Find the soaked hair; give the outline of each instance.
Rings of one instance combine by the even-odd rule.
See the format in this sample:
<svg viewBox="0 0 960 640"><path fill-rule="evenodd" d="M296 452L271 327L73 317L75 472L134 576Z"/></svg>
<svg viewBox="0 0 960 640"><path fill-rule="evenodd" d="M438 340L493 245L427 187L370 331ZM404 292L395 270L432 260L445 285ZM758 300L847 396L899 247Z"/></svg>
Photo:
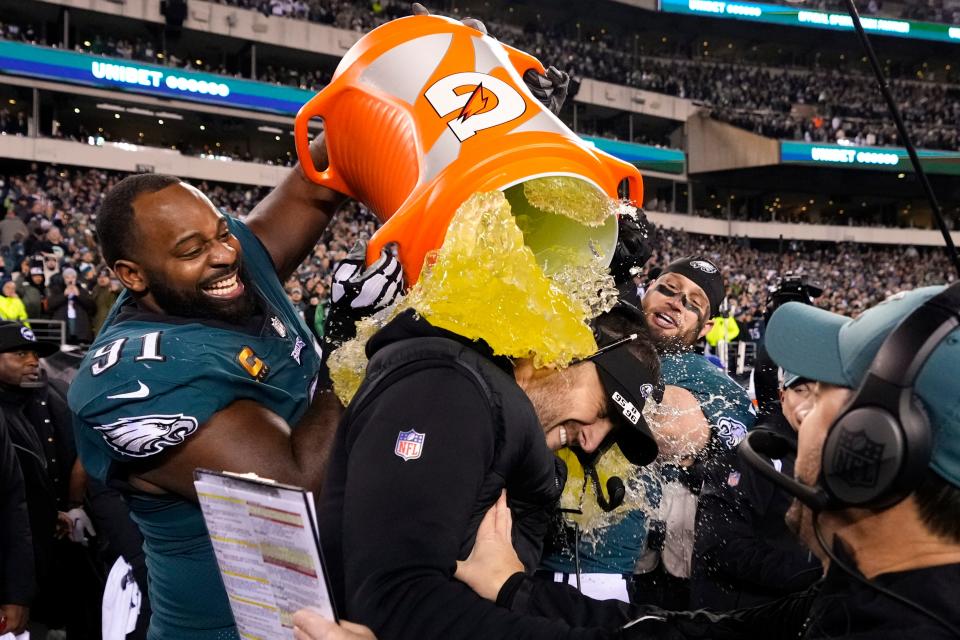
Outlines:
<svg viewBox="0 0 960 640"><path fill-rule="evenodd" d="M126 177L109 190L104 198L97 215L96 232L104 258L108 266L112 268L117 261L123 259L132 260L137 247L138 236L135 221L133 204L137 197L145 193L153 193L182 181L174 176L159 174L137 174Z"/></svg>
<svg viewBox="0 0 960 640"><path fill-rule="evenodd" d="M921 484L915 491L915 499L917 503L921 520L930 531L945 538L953 544L960 544L960 488L950 483L944 479L933 470L928 469Z"/></svg>

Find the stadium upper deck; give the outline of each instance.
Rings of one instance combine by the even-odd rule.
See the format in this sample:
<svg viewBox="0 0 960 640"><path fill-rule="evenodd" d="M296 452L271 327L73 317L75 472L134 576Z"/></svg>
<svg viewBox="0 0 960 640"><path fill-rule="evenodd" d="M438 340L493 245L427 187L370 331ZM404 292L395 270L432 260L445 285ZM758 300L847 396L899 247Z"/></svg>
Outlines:
<svg viewBox="0 0 960 640"><path fill-rule="evenodd" d="M591 12L583 11L584 3L490 3L477 7L454 4L446 10L453 15L475 14L487 20L496 35L576 73L580 84L562 116L578 132L607 138L599 144L639 165L647 177L647 204L662 210L716 214L743 219L844 222L923 227L929 225L902 151L864 148L896 141L850 34L825 32L812 39L808 28L775 27L761 34L745 21L646 11L616 2L591 3ZM286 165L290 160L289 116L332 71L339 57L360 35L359 31L407 11L407 3L383 3L378 11L358 2L240 0L241 7L190 0L183 29L177 33L165 27L158 0L118 3L96 0L15 3L1 0L4 18L25 20L16 38L61 47L61 52L0 42L0 63L69 55L63 48L107 53L111 59L74 57L58 71L56 61L43 70L51 82L24 81L9 71L0 81L5 100L25 106L33 135L76 139L105 147L117 141L143 161L106 167L131 170L138 164L163 170L164 162L153 161L151 148L161 147L199 160L226 159ZM951 63L943 62L958 45L922 43L884 38L880 47L891 73L905 79L896 84L922 146L957 149L957 104ZM935 153L928 160L942 190L957 192L951 173L960 171L952 153ZM131 72L158 77L159 90L115 79ZM269 184L275 173L261 171L253 181L235 164L228 172L241 181ZM685 155L630 141L681 148ZM0 153L24 158L36 152L32 150ZM201 173L198 177L224 180L224 174ZM86 78L77 73L84 64L91 68ZM35 78L39 70L17 71Z"/></svg>

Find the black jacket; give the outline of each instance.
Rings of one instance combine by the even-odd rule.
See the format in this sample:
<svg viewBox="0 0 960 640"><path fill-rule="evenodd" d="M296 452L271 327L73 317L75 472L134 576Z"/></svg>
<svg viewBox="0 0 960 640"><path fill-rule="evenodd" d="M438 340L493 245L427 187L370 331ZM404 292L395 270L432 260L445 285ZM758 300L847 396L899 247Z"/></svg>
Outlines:
<svg viewBox="0 0 960 640"><path fill-rule="evenodd" d="M514 520L514 541L521 559L531 571L538 561L549 516L563 486L532 405L515 381L508 360L494 358L483 344L472 343L406 313L394 320L369 342L367 377L343 417L337 433L318 513L323 548L340 612L345 618L371 626L380 640L444 638L603 638L608 631L576 632L561 622L517 615L484 600L453 578L456 562L470 553L480 520L506 487ZM398 453L398 434L411 431L425 434L418 457L405 460Z"/></svg>
<svg viewBox="0 0 960 640"><path fill-rule="evenodd" d="M42 587L49 575L56 571L54 555L55 535L59 511L68 511L69 484L71 472L76 456L71 417L63 390L52 382L39 389L24 389L0 384L0 405L9 435L16 451L25 486L38 580Z"/></svg>
<svg viewBox="0 0 960 640"><path fill-rule="evenodd" d="M672 612L614 601L596 601L585 597L568 585L537 580L521 574L512 576L499 592L498 605L519 613L551 617L576 627L622 629L618 637L636 640L653 638L731 640L900 640L917 638L924 640L956 640L959 636L925 613L885 595L833 564L824 579L803 591L791 594L764 605L717 614L705 610ZM960 628L960 609L957 605L957 594L960 587L960 563L880 575L873 580L874 584L907 599L940 617L955 628ZM853 561L838 548L838 554L850 567Z"/></svg>
<svg viewBox="0 0 960 640"><path fill-rule="evenodd" d="M23 479L15 450L8 434L6 424L0 414L0 604L15 604L27 606L31 603L36 588L31 533Z"/></svg>
<svg viewBox="0 0 960 640"><path fill-rule="evenodd" d="M960 637L929 616L912 607L880 593L832 565L826 577L819 585L819 592L812 605L803 640L851 639L858 640L898 640L908 638L927 640L946 640ZM878 575L872 583L911 601L943 619L960 631L960 563ZM855 563L839 549L837 554L851 567Z"/></svg>
<svg viewBox="0 0 960 640"><path fill-rule="evenodd" d="M741 463L735 451L724 452L723 464L714 466L705 475L697 510L691 584L691 607L723 611L754 606L775 600L781 596L807 588L821 577L822 565L787 527L784 518L793 499L747 464ZM765 428L796 443L796 435L780 413L779 419L769 419L756 428ZM781 472L792 477L795 455L780 459Z"/></svg>

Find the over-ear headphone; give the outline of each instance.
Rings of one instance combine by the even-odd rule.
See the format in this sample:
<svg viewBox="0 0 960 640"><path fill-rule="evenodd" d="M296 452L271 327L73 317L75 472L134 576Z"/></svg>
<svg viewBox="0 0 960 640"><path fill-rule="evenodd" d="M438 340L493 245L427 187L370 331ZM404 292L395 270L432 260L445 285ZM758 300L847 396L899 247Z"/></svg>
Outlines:
<svg viewBox="0 0 960 640"><path fill-rule="evenodd" d="M914 386L921 370L941 342L960 325L960 282L931 298L904 318L884 340L861 383L828 430L822 451L821 473L816 486L809 487L777 471L760 453L775 457L783 456L789 446L775 434L765 430L752 431L739 447L740 456L764 475L815 510L828 510L852 507L880 509L899 502L919 485L929 465L932 448L932 432L927 415L914 394Z"/></svg>

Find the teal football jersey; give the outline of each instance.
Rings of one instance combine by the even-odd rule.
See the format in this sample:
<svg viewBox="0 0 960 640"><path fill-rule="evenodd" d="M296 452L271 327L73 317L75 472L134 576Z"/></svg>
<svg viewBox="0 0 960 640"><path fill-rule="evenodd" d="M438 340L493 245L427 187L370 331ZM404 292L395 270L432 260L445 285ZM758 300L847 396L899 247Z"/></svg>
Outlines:
<svg viewBox="0 0 960 640"><path fill-rule="evenodd" d="M714 430L718 442L730 449L734 449L745 436L756 420L755 410L745 390L724 372L698 353L687 351L662 357L662 377L665 384L680 387L689 391L697 398L706 419Z"/></svg>
<svg viewBox="0 0 960 640"><path fill-rule="evenodd" d="M308 408L321 361L315 339L289 301L264 247L242 222L228 217L229 230L241 241L244 274L260 303L262 313L246 327L140 312L126 291L121 295L82 364L69 392L69 403L74 415L78 452L88 473L103 481L126 478L125 465L142 461L185 443L216 413L237 400L251 400L271 410L293 427ZM127 497L132 516L142 532L150 580L150 598L153 611L148 638L152 640L181 639L210 640L238 637L199 506L176 495L156 496L133 491Z"/></svg>

